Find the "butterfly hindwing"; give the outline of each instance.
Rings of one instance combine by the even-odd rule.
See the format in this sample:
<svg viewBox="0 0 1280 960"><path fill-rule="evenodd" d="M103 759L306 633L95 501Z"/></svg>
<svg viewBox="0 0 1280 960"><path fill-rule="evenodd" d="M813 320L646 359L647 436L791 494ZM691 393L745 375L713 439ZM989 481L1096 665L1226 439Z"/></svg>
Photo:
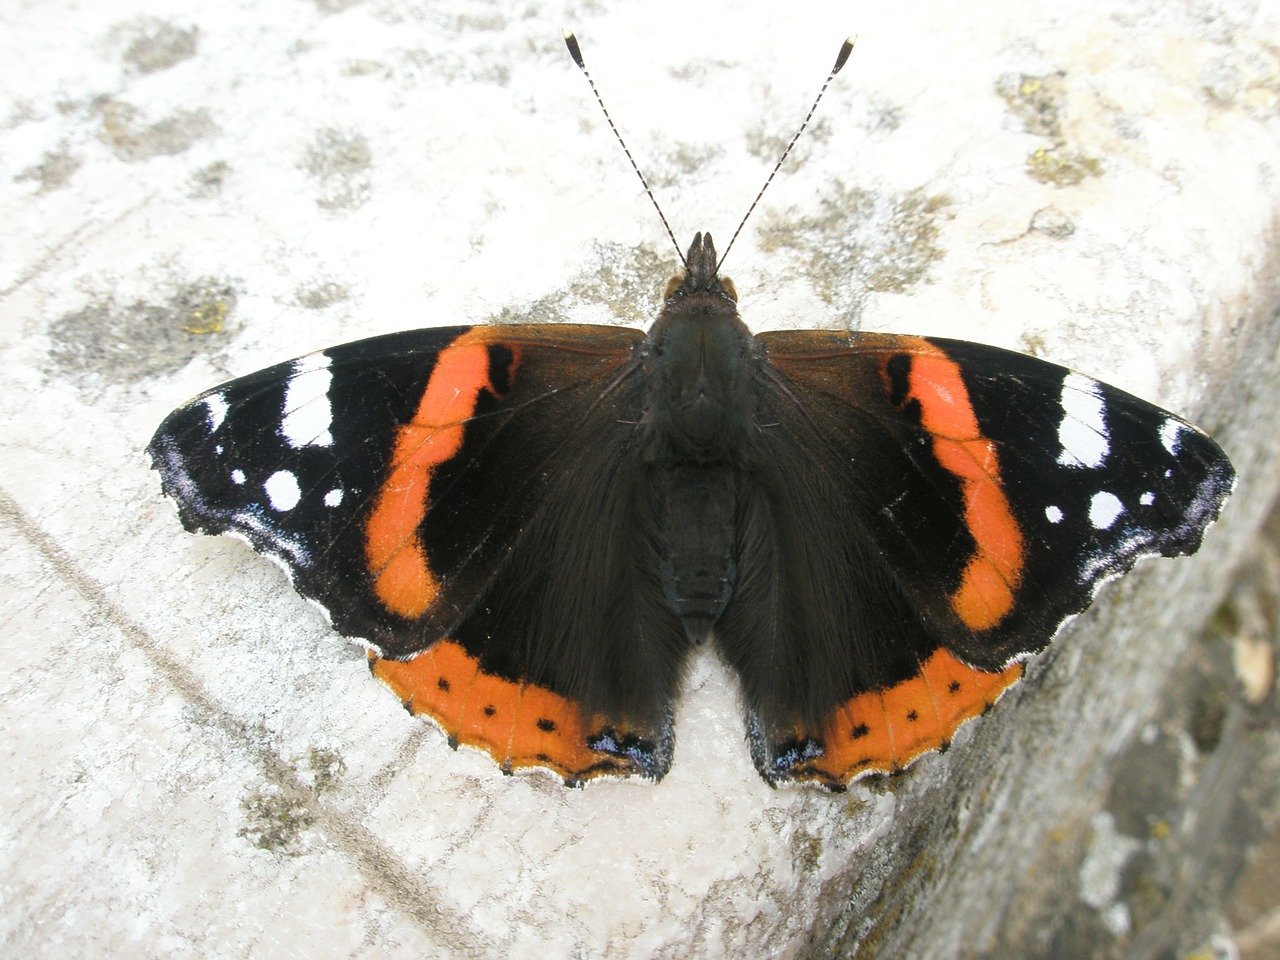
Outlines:
<svg viewBox="0 0 1280 960"><path fill-rule="evenodd" d="M1149 403L1044 361L977 344L899 336L802 331L759 334L766 382L760 432L767 450L744 510L739 587L718 629L719 644L743 678L756 763L767 780L809 779L837 786L868 772L897 770L921 753L943 747L959 724L983 711L1022 671L1017 662L1046 645L1064 619L1086 608L1101 580L1125 572L1141 555L1193 553L1233 484L1231 466L1215 443L1195 428Z"/></svg>
<svg viewBox="0 0 1280 960"><path fill-rule="evenodd" d="M241 378L201 395L166 418L148 447L167 491L178 502L184 524L192 531L237 534L286 565L299 592L325 606L336 629L374 645L371 666L415 711L435 717L454 740L487 749L504 768L546 765L572 781L604 773L662 775L670 756L670 703L681 660L670 655L671 616L654 613L632 563L605 563L608 544L644 540L643 515L619 492L636 486L626 447L642 395L633 357L644 334L618 327L550 326L438 328L390 335L326 350ZM631 650L665 679L622 701L609 698ZM588 641L614 651L613 675L592 674ZM611 515L593 514L594 537L582 537L584 506L603 500L614 507ZM633 708L630 717L596 715L601 702ZM597 598L593 607L561 603L574 592ZM637 646L636 624L647 632Z"/></svg>

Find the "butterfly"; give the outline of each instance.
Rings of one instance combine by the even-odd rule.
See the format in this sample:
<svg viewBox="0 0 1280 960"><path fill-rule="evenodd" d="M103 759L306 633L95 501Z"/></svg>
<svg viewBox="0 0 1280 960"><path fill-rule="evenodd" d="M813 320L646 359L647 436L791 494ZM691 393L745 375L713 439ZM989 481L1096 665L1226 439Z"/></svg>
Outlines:
<svg viewBox="0 0 1280 960"><path fill-rule="evenodd" d="M864 775L891 772L947 745L960 725L987 710L1069 618L1087 608L1101 582L1128 571L1141 556L1193 554L1233 487L1234 469L1215 441L1180 417L1122 391L1041 359L971 342L895 334L817 330L749 332L709 234L696 234L648 332L611 326L544 324L431 328L380 336L311 354L214 387L169 414L148 445L152 461L189 532L237 535L285 564L299 593L323 605L336 631L367 644L370 667L412 713L432 718L456 744L485 750L504 772L543 767L573 786L602 776L662 778L672 765L674 707L691 654L711 645L739 681L751 757L766 783L811 782L838 790Z"/></svg>

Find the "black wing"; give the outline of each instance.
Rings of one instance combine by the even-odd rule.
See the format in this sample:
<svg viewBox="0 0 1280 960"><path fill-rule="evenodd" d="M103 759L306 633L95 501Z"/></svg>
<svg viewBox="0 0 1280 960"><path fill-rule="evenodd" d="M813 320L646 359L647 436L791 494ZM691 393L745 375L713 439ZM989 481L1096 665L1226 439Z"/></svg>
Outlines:
<svg viewBox="0 0 1280 960"><path fill-rule="evenodd" d="M188 530L237 534L285 563L299 592L325 606L338 632L365 640L376 649L374 669L416 710L434 716L453 738L485 748L504 766L546 765L573 779L605 773L661 775L670 759L669 707L683 657L672 657L681 633L639 559L654 538L635 502L639 469L628 448L643 397L636 355L643 333L611 327L551 325L433 329L390 335L326 350L225 384L180 407L163 422L148 448Z"/></svg>
<svg viewBox="0 0 1280 960"><path fill-rule="evenodd" d="M837 786L867 772L897 769L921 753L944 746L960 723L981 712L1022 673L1017 663L1046 645L1065 619L1085 609L1101 581L1127 571L1140 556L1192 554L1231 489L1235 474L1221 449L1195 427L1144 401L1044 361L978 344L897 336L806 331L762 334L765 407L760 413L761 462L742 504L738 587L717 631L720 646L741 675L751 717L753 753L766 780L815 779Z"/></svg>

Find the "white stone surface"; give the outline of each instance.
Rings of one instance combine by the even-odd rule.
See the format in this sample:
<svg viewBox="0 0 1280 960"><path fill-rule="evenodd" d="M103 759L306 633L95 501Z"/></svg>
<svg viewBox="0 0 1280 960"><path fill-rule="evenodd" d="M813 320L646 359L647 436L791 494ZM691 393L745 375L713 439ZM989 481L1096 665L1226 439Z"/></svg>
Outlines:
<svg viewBox="0 0 1280 960"><path fill-rule="evenodd" d="M1148 600L1192 582L1216 583L1275 481L1274 435L1226 385L1259 356L1245 354L1274 271L1280 24L1275 6L1238 0L1203 8L1170 3L814 4L784 8L755 0L502 6L471 3L240 3L12 1L0 13L0 642L8 667L0 681L0 939L6 954L199 956L796 957L831 921L849 884L911 824L901 814L1017 702L901 781L839 795L767 789L751 767L730 679L714 661L699 661L679 710L675 767L663 784L621 783L568 792L550 777L503 778L479 753L449 751L439 731L409 717L278 571L237 541L185 535L141 450L169 409L219 380L349 339L415 326L472 322L533 309L571 320L646 323L675 258L559 37L572 26L614 115L657 191L682 245L700 228L726 240L772 164L772 154L791 134L846 33L860 37L852 59L726 264L753 327L847 325L979 340L1036 352L1227 431L1243 479L1236 513L1176 575L1145 578ZM997 89L1061 71L1058 134L1033 132ZM183 334L171 319L194 285L235 294L224 334ZM1097 159L1101 172L1068 186L1034 180L1027 160L1056 142L1062 155ZM995 808L973 815L993 838L1022 812ZM192 54L151 72L146 50L179 51L194 28ZM628 279L640 247L662 264L652 276ZM919 253L938 251L918 278Z"/></svg>

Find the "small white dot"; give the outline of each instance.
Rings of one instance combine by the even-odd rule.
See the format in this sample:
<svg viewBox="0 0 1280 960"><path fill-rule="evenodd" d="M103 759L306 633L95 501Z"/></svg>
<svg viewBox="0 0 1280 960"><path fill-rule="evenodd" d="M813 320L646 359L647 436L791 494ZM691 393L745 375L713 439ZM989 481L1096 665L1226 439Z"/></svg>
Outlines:
<svg viewBox="0 0 1280 960"><path fill-rule="evenodd" d="M286 512L294 508L300 500L301 494L296 477L290 471L278 471L270 476L264 483L264 489L273 508L278 511Z"/></svg>
<svg viewBox="0 0 1280 960"><path fill-rule="evenodd" d="M1144 492L1140 498L1140 504L1144 506L1149 506L1153 504L1155 497L1154 492Z"/></svg>
<svg viewBox="0 0 1280 960"><path fill-rule="evenodd" d="M336 488L327 492L324 497L324 502L327 507L335 507L342 503L344 492L341 488Z"/></svg>
<svg viewBox="0 0 1280 960"><path fill-rule="evenodd" d="M246 480L246 475L241 469L237 468L231 472L231 478L234 483L238 485L244 484Z"/></svg>
<svg viewBox="0 0 1280 960"><path fill-rule="evenodd" d="M1172 418L1168 418L1162 424L1159 430L1161 443L1169 453L1176 456L1178 452L1178 442L1183 431L1182 423Z"/></svg>
<svg viewBox="0 0 1280 960"><path fill-rule="evenodd" d="M1046 517L1050 523L1057 524L1064 518L1064 513L1057 505L1051 505L1045 509Z"/></svg>
<svg viewBox="0 0 1280 960"><path fill-rule="evenodd" d="M1107 529L1111 527L1123 511L1123 503L1113 494L1105 490L1095 494L1091 500L1089 514L1090 522L1095 529Z"/></svg>

